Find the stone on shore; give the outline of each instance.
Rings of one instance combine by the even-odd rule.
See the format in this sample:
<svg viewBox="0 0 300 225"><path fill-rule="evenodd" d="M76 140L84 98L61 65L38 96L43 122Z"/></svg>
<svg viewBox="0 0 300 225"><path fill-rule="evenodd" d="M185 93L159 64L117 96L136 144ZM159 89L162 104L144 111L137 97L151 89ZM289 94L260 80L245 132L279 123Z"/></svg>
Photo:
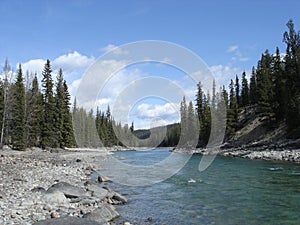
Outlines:
<svg viewBox="0 0 300 225"><path fill-rule="evenodd" d="M88 196L87 192L83 189L76 186L70 184L66 182L58 182L60 183L53 184L47 191L47 193L51 193L59 191L60 192L64 193L64 195L68 198L75 198L79 197Z"/></svg>
<svg viewBox="0 0 300 225"><path fill-rule="evenodd" d="M120 194L115 192L113 197L111 198L121 203L122 204L126 204L128 201L125 197Z"/></svg>
<svg viewBox="0 0 300 225"><path fill-rule="evenodd" d="M99 201L100 199L100 201L109 196L109 192L105 189L97 185L92 183L88 183L87 185L86 183L86 189L89 191L91 191L93 197L98 198Z"/></svg>
<svg viewBox="0 0 300 225"><path fill-rule="evenodd" d="M44 196L43 201L46 203L53 205L65 205L69 203L69 202L66 197L64 193L60 191L56 190L54 192L54 190L50 192L47 192Z"/></svg>
<svg viewBox="0 0 300 225"><path fill-rule="evenodd" d="M119 215L115 210L114 207L105 203L104 203L97 207L98 208L93 211L89 213L84 215L83 218L86 218L97 221L98 222L104 224L102 223L106 223L120 216Z"/></svg>
<svg viewBox="0 0 300 225"><path fill-rule="evenodd" d="M33 224L34 225L101 225L104 223L100 223L91 219L87 218L83 218L67 216L68 217L63 217L59 218L42 220Z"/></svg>

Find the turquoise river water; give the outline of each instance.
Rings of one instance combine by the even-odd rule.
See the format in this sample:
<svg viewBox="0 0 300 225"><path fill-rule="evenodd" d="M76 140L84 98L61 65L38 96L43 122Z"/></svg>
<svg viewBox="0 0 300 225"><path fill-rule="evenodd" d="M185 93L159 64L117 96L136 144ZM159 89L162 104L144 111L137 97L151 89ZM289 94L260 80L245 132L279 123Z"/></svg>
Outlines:
<svg viewBox="0 0 300 225"><path fill-rule="evenodd" d="M202 156L195 155L188 162L183 169L165 181L152 185L139 187L122 185L112 182L111 187L128 198L129 202L126 206L116 206L121 216L116 223L128 221L134 224L228 224L300 224L300 165L296 164L223 157L217 157L207 170L203 172L198 172L198 166ZM149 151L136 151L116 152L114 157L122 159L122 162L135 165L148 165L162 160L170 154L167 149L156 149ZM147 221L150 216L153 221Z"/></svg>

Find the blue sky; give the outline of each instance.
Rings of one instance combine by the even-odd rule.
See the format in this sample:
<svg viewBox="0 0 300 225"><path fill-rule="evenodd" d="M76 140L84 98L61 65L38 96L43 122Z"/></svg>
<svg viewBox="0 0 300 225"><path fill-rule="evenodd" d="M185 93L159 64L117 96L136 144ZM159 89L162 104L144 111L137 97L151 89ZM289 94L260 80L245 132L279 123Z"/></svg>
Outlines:
<svg viewBox="0 0 300 225"><path fill-rule="evenodd" d="M61 66L65 72L65 77L70 86L73 95L80 79L87 67L107 50L126 43L143 40L162 40L176 43L189 49L198 54L217 76L222 77L219 83L226 83L228 79L236 74L240 75L243 70L250 71L265 50L269 49L273 54L277 45L284 52L285 47L282 41L283 33L286 29L286 22L292 18L298 31L300 26L300 1L296 0L279 1L275 0L231 1L182 1L160 0L147 1L139 0L134 1L54 0L45 1L39 0L0 0L0 66L3 67L4 62L7 57L14 69L18 63L22 63L26 70L40 73L40 68L45 59L50 59L53 63L54 70ZM152 69L145 71L150 75ZM110 103L108 99L102 103Z"/></svg>

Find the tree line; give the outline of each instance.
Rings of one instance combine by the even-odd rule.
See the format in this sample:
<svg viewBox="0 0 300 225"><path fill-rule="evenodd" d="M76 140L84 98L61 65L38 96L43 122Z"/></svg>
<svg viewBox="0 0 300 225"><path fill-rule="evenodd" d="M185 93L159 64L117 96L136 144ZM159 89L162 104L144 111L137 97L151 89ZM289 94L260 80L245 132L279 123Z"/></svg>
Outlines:
<svg viewBox="0 0 300 225"><path fill-rule="evenodd" d="M25 80L21 64L16 73L12 73L8 62L5 63L2 80L0 80L0 104L1 146L10 145L15 149L22 150L26 148L35 146L44 148L48 147L55 148L73 147L77 146L86 147L112 146L117 145L135 146L136 142L132 134L142 139L149 137L149 131L135 131L133 122L130 127L128 124L123 125L115 121L108 106L107 111L101 111L98 107L95 113L92 109L88 113L83 107L78 107L75 99L72 112L70 108L70 96L67 84L63 77L63 72L61 68L54 83L50 62L48 59L42 72L41 89L36 74L30 82L28 71ZM198 146L206 146L211 132L212 120L211 116L213 111L218 113L218 109L224 104L227 112L226 117L226 139L232 137L239 128L238 119L238 113L242 110L254 106L257 114L269 122L269 127L284 121L287 125L287 134L291 137L300 138L300 31L295 31L293 20L287 22L288 29L283 36L283 40L286 45L286 53L281 55L278 46L274 54L270 54L268 49L263 53L256 67L252 67L252 71L249 81L244 71L240 77L236 76L230 82L228 88L224 86L217 88L214 81L210 91L203 90L201 82L197 83L195 101L186 102L185 96L180 105L181 123L167 126L167 133L160 146L176 146L183 136L186 140L180 141L194 145L193 140L188 136L189 132L199 132ZM123 140L127 140L127 143L121 143L119 136ZM74 127L72 123L73 117ZM162 138L158 135L158 139Z"/></svg>
<svg viewBox="0 0 300 225"><path fill-rule="evenodd" d="M13 73L7 59L6 61L3 73L3 78L0 82L0 113L1 135L1 146L8 145L17 150L23 150L32 147L38 147L47 148L45 147L57 148L72 147L76 145L73 133L72 118L70 110L70 96L67 84L63 77L62 69L60 69L55 82L53 82L51 65L48 59L45 65L42 74L41 89L38 80L36 73L31 80L32 75L27 72L25 80L21 64L20 64L16 73Z"/></svg>
<svg viewBox="0 0 300 225"><path fill-rule="evenodd" d="M237 74L235 78L231 80L227 90L224 85L216 93L216 86L214 81L212 90L204 93L201 82L197 84L197 91L194 111L192 101L187 105L184 97L181 106L181 123L188 126L187 130L195 129L194 126L186 122L186 120L195 120L192 118L197 117L199 122L198 128L200 132L198 146L205 146L208 142L211 129L211 110L218 110L218 105L223 101L227 109L226 126L226 133L225 138L228 139L235 134L239 127L238 120L238 113L243 109L254 107L258 116L262 116L268 123L268 126L273 127L280 122L284 121L287 126L287 136L293 138L300 138L300 31L296 32L294 28L294 24L291 19L287 24L288 29L283 36L283 40L286 45L286 51L284 55L280 54L279 48L277 46L274 54L270 54L268 49L263 53L260 60L258 61L257 66L252 68L250 81L247 80L245 71L242 73L241 82ZM181 125L181 129L184 129Z"/></svg>

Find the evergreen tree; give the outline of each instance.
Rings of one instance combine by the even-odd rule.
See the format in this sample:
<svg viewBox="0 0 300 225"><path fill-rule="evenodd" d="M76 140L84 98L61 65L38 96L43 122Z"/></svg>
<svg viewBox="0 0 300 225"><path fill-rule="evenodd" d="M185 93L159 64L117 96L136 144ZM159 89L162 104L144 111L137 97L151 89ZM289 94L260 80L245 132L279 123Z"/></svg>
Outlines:
<svg viewBox="0 0 300 225"><path fill-rule="evenodd" d="M208 142L211 130L211 108L210 106L211 104L209 91L207 94L203 96L203 105L204 103L203 109L204 107L202 123L200 130L200 142L202 146L206 146Z"/></svg>
<svg viewBox="0 0 300 225"><path fill-rule="evenodd" d="M64 117L66 112L65 105L64 89L63 82L64 82L62 69L60 69L57 78L55 96L55 111L54 115L55 123L53 128L56 137L54 138L57 140L57 144L58 146L63 148L65 145L63 137L64 130Z"/></svg>
<svg viewBox="0 0 300 225"><path fill-rule="evenodd" d="M182 136L183 138L181 143L184 145L187 143L188 131L188 122L187 107L186 100L185 96L184 96L182 101L180 105L181 122L181 126ZM181 147L183 147L182 145Z"/></svg>
<svg viewBox="0 0 300 225"><path fill-rule="evenodd" d="M4 83L1 79L0 77L0 126L2 126L4 118ZM0 136L2 137L2 129L0 129ZM2 148L2 142L0 145L0 148ZM0 139L2 140L2 138Z"/></svg>
<svg viewBox="0 0 300 225"><path fill-rule="evenodd" d="M76 144L74 134L72 119L72 115L70 109L70 103L71 97L69 93L68 88L66 81L64 81L63 84L63 91L64 89L63 96L64 101L63 108L63 121L62 134L61 132L62 138L62 142L63 142L65 147L72 147L76 146Z"/></svg>
<svg viewBox="0 0 300 225"><path fill-rule="evenodd" d="M228 98L228 94L226 90L224 85L223 84L222 91L222 97L223 97L226 109L227 111L229 106L228 104L229 102Z"/></svg>
<svg viewBox="0 0 300 225"><path fill-rule="evenodd" d="M286 50L285 67L285 71L287 78L286 88L288 86L287 95L288 106L287 109L287 114L286 118L289 129L290 130L296 129L297 127L299 131L300 121L300 111L299 107L300 103L300 48L300 31L296 32L294 28L294 24L292 20L289 20L287 24L289 31L284 33L284 41L287 46ZM300 134L300 131L297 132Z"/></svg>
<svg viewBox="0 0 300 225"><path fill-rule="evenodd" d="M236 130L238 118L238 113L235 92L233 80L231 80L229 87L230 94L229 95L229 108L227 112L227 135L233 135Z"/></svg>
<svg viewBox="0 0 300 225"><path fill-rule="evenodd" d="M236 74L235 83L235 93L237 108L239 107L241 103L240 100L240 85L238 76Z"/></svg>
<svg viewBox="0 0 300 225"><path fill-rule="evenodd" d="M254 105L255 104L257 103L257 93L256 76L256 72L254 66L252 69L252 72L250 80L249 98L250 104Z"/></svg>
<svg viewBox="0 0 300 225"><path fill-rule="evenodd" d="M28 127L27 142L27 146L30 147L36 146L38 147L40 146L41 132L42 128L41 125L43 121L43 96L40 92L39 89L38 80L36 76L35 76L32 82L32 86L30 90L28 90L28 112L27 123Z"/></svg>
<svg viewBox="0 0 300 225"><path fill-rule="evenodd" d="M216 99L217 95L216 94L216 84L215 80L213 80L212 89L212 98L211 105L211 109L216 109L216 104L217 106Z"/></svg>
<svg viewBox="0 0 300 225"><path fill-rule="evenodd" d="M273 109L271 103L274 95L273 92L273 88L271 80L271 73L272 69L271 68L272 58L270 55L268 49L267 51L266 49L265 54L262 55L261 59L258 63L256 75L257 79L257 91L258 103L259 111L261 115L265 116L270 120L274 119L274 114Z"/></svg>
<svg viewBox="0 0 300 225"><path fill-rule="evenodd" d="M279 121L285 118L287 111L287 103L288 97L287 99L286 81L286 77L284 71L283 62L281 61L279 49L277 46L276 50L276 54L273 58L272 82L274 87L274 97L272 101L272 105L274 109L276 120Z"/></svg>
<svg viewBox="0 0 300 225"><path fill-rule="evenodd" d="M26 146L25 133L25 89L23 81L23 77L21 65L19 65L19 67L17 75L17 79L14 85L13 100L13 117L12 144L13 148L19 150L25 150Z"/></svg>
<svg viewBox="0 0 300 225"><path fill-rule="evenodd" d="M241 105L244 107L248 105L249 103L249 92L248 81L246 77L246 73L244 72L243 71L242 78L242 86L241 101Z"/></svg>
<svg viewBox="0 0 300 225"><path fill-rule="evenodd" d="M194 109L192 102L191 100L188 105L187 112L187 124L188 140L187 144L190 146L194 146L198 144L198 138L197 136L197 140L194 140L193 135L199 130L199 126L197 122L197 120ZM196 141L196 143L194 142Z"/></svg>
<svg viewBox="0 0 300 225"><path fill-rule="evenodd" d="M42 73L43 77L42 79L43 95L43 108L44 114L43 118L42 133L41 145L43 148L48 147L58 147L58 143L57 136L55 133L55 126L54 128L55 120L55 100L53 92L53 86L54 86L52 78L52 71L49 60L47 60Z"/></svg>

